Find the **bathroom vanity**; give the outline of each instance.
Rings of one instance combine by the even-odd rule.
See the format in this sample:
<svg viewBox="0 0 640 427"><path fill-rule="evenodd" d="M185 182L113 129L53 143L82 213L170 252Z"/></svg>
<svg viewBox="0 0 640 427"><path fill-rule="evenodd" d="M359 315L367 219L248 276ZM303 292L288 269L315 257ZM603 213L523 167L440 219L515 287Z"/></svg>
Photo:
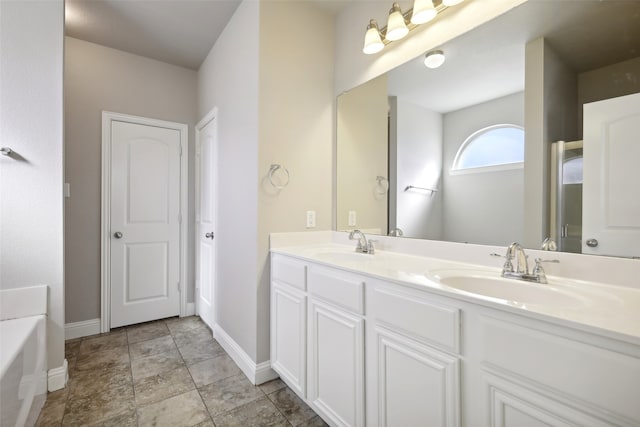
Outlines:
<svg viewBox="0 0 640 427"><path fill-rule="evenodd" d="M271 261L271 364L280 377L330 425L339 426L639 426L640 418L640 288L599 284L549 275L549 285L529 283L499 277L501 268L442 259L377 249L374 255L355 253L355 245L330 242L274 247L272 238Z"/></svg>

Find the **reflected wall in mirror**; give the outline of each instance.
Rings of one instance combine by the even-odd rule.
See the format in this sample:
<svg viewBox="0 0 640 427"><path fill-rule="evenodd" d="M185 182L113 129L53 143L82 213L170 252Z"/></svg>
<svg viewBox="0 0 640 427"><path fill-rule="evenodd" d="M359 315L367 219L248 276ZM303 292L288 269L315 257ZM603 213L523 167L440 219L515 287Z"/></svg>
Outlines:
<svg viewBox="0 0 640 427"><path fill-rule="evenodd" d="M422 56L337 97L337 230L359 229L384 235L399 227L406 237L506 246L514 240L536 249L547 235L561 241L564 229L572 239L561 246L564 251L584 252L581 236L582 191L601 191L571 184L558 186L552 179L558 169L552 156L552 143L559 141L579 141L583 139L583 104L640 92L640 1L590 0L563 2L530 0L496 19L440 46L447 58L443 66L435 70L424 67ZM489 166L452 170L457 155L469 147L470 137L490 130L498 125L524 128L524 162L505 154L518 144L497 132L474 156ZM563 195L565 225L551 215L559 197L555 189L570 188L571 194ZM389 181L388 195L376 191L376 176L387 176ZM628 190L636 189L640 182L627 182ZM624 255L640 257L640 241L637 250ZM574 151L565 160L575 158Z"/></svg>

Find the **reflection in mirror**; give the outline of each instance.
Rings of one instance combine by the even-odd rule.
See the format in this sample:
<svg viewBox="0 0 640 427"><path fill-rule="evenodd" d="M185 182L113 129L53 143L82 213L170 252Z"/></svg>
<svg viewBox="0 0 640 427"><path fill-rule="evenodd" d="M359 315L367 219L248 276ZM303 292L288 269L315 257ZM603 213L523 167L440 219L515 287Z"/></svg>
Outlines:
<svg viewBox="0 0 640 427"><path fill-rule="evenodd" d="M566 174L582 160L581 142L566 143L561 154L551 144L557 141L583 141L583 104L640 92L640 1L588 0L569 2L555 2L530 0L496 19L440 46L447 58L443 66L434 70L425 68L422 56L339 96L337 104L337 230L359 229L385 234L400 229L405 237L507 246L512 241L524 242L525 246L538 248L545 237L552 236L564 251L582 252L582 192L593 191ZM454 168L456 157L470 137L498 125L524 129L525 146L524 163L504 160L504 142L500 137L483 142L487 151L483 161L495 164L486 168ZM381 195L376 189L376 176L388 176L389 192ZM573 179L558 185L558 170Z"/></svg>

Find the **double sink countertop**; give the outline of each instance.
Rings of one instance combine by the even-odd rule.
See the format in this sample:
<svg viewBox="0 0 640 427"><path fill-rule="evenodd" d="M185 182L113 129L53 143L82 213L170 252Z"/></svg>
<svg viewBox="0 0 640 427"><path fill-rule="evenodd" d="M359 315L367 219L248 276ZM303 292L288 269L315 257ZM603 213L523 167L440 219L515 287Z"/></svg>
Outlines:
<svg viewBox="0 0 640 427"><path fill-rule="evenodd" d="M439 295L518 314L634 344L640 346L640 289L554 276L547 273L548 285L501 277L501 269L462 262L377 249L374 254L355 253L355 244L350 246L334 243L323 243L272 248L271 253L277 253L363 275L434 293Z"/></svg>

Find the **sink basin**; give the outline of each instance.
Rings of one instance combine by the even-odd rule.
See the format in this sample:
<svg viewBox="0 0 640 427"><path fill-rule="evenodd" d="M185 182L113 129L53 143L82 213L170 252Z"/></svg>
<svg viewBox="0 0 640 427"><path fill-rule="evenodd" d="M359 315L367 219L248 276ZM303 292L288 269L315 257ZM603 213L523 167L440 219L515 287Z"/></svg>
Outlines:
<svg viewBox="0 0 640 427"><path fill-rule="evenodd" d="M585 305L584 301L577 295L557 288L552 285L546 285L493 276L494 272L464 271L446 271L434 272L432 279L434 279L441 284L460 291L503 301L515 306L524 307L529 305L574 308Z"/></svg>

